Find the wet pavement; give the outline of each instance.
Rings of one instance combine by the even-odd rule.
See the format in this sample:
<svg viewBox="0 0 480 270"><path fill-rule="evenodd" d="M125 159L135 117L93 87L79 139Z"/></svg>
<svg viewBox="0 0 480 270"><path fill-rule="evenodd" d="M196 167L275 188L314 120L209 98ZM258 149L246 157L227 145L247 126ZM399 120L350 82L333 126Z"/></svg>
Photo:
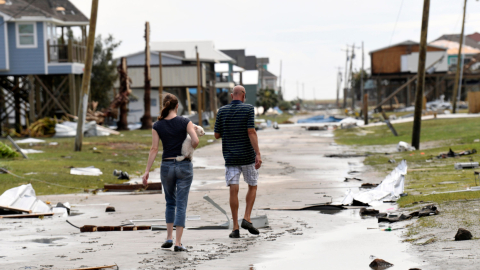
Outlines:
<svg viewBox="0 0 480 270"><path fill-rule="evenodd" d="M260 181L253 215L268 215L270 228L260 230L260 236L253 236L242 230L240 239L228 239L229 230L186 230L182 241L189 249L189 253L175 253L170 250L163 250L159 247L167 236L164 231L109 232L83 233L65 222L65 218L58 217L29 220L8 221L0 220L1 235L0 250L2 269L18 269L22 267L36 267L30 269L42 269L42 265L54 265L50 269L70 268L113 264L117 263L121 269L296 269L300 267L330 269L369 269L368 265L376 256L394 264L393 269L405 269L421 265L421 261L409 253L409 244L401 242L402 230L389 232L381 231L375 218L360 218L358 209L342 210L303 211L282 211L260 210L264 208L299 208L314 204L330 202L339 203L349 188L357 192L362 182L379 183L384 176L373 173L362 165L363 158L328 158L323 155L347 152L348 148L335 145L330 131L306 131L298 127L258 131L264 165L260 171ZM42 199L57 202L70 202L79 215L67 217L74 225L120 225L132 219L143 219L164 218L165 205L163 194L98 196L90 194L69 195L43 196ZM194 182L190 196L187 215L200 215L200 220L187 221L187 226L217 225L225 222L225 216L202 198L206 194L230 213L228 202L228 190L224 182L224 166L220 143L216 142L195 152L194 159ZM242 181L240 191L240 214L245 210L246 185ZM106 204L116 207L117 212L105 213ZM365 180L344 182L345 177L356 177ZM33 242L42 239L50 239L51 243ZM151 173L152 179L160 178L158 174ZM396 208L391 205L384 205L385 209Z"/></svg>

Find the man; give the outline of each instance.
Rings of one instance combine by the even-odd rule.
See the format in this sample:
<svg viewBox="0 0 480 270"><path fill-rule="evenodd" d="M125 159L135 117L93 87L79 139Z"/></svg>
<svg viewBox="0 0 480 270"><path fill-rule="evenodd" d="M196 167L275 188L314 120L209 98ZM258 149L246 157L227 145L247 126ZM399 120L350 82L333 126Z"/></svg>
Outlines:
<svg viewBox="0 0 480 270"><path fill-rule="evenodd" d="M258 170L261 166L262 162L254 122L254 107L248 104L244 104L246 94L244 86L236 85L233 90L231 103L219 109L215 125L215 139L222 138L222 150L225 161L226 171L226 183L230 188L230 205L232 213L233 223L233 230L230 234L229 238L240 238L238 219L238 213L239 203L238 198L240 174L243 174L244 179L248 186L248 191L246 197L246 208L244 218L242 221L241 227L258 236L259 232L253 225L250 218L256 196L258 175Z"/></svg>

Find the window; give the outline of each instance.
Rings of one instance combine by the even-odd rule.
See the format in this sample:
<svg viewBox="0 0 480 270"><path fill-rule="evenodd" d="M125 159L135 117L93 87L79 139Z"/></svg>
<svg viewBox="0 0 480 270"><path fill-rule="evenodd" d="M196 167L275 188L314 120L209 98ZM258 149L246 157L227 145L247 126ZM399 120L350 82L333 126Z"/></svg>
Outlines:
<svg viewBox="0 0 480 270"><path fill-rule="evenodd" d="M17 28L17 47L20 48L36 48L37 46L36 29L36 24L32 22L33 23L18 23L16 24Z"/></svg>

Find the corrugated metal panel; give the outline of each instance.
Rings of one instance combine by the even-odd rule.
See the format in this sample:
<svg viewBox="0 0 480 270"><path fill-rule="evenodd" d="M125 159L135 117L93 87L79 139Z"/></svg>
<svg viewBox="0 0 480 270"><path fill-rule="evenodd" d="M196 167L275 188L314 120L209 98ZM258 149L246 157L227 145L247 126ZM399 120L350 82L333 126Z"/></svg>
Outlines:
<svg viewBox="0 0 480 270"><path fill-rule="evenodd" d="M196 66L171 66L165 67L165 65L162 69L163 79L163 87L197 87L197 70ZM132 81L131 88L138 88L144 86L144 67L128 67L128 74ZM159 87L159 71L158 67L151 67L151 75L152 79L151 84L152 87ZM206 71L202 68L202 86L206 88ZM118 79L117 81L114 87L118 87Z"/></svg>

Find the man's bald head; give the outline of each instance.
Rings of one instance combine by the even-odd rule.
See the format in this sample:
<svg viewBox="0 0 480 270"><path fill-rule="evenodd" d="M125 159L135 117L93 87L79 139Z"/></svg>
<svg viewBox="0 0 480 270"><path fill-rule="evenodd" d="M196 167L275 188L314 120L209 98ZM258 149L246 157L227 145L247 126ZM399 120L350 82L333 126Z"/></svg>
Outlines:
<svg viewBox="0 0 480 270"><path fill-rule="evenodd" d="M238 85L233 88L233 96L239 96L239 97L243 95L241 94L245 94L245 88L243 86L239 85Z"/></svg>
<svg viewBox="0 0 480 270"><path fill-rule="evenodd" d="M240 85L238 85L233 88L232 99L235 100L239 100L243 102L245 101L246 92L244 87Z"/></svg>

